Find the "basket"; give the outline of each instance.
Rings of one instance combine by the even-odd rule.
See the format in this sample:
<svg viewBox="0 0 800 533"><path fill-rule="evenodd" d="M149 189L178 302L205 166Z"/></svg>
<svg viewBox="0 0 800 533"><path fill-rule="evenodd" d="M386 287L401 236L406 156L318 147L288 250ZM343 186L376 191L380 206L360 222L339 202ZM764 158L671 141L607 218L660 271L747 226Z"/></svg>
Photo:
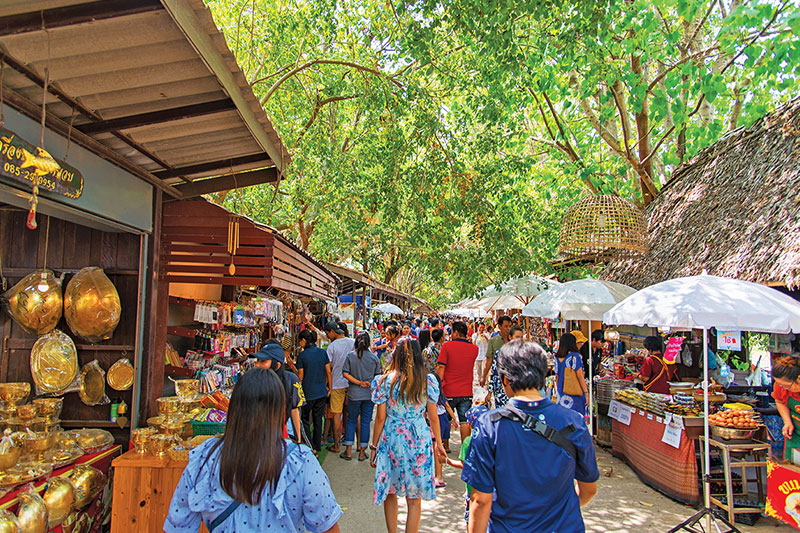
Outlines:
<svg viewBox="0 0 800 533"><path fill-rule="evenodd" d="M219 423L215 422L204 422L191 420L191 424L192 426L193 436L204 435L216 435L225 433L226 422Z"/></svg>

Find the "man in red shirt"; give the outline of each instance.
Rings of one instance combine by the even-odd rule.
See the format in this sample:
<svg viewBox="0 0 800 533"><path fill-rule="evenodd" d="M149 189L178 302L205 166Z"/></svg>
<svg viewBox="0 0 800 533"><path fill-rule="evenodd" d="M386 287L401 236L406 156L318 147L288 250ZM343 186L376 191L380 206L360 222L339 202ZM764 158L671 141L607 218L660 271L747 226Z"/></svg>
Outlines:
<svg viewBox="0 0 800 533"><path fill-rule="evenodd" d="M472 407L473 393L473 373L474 365L478 355L478 347L470 343L467 337L468 331L467 325L460 320L452 324L452 340L442 346L437 362L437 375L443 380L442 391L452 409L458 413L462 441L472 432L466 418L466 412Z"/></svg>

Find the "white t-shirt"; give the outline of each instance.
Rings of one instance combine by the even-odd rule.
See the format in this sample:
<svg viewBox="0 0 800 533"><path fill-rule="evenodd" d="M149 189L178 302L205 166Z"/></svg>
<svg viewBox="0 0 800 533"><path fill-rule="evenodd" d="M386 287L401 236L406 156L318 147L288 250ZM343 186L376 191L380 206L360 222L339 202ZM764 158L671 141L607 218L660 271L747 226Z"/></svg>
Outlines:
<svg viewBox="0 0 800 533"><path fill-rule="evenodd" d="M332 389L345 389L349 387L349 382L343 376L343 366L347 356L350 352L354 350L354 346L355 342L353 338L347 337L343 337L333 341L328 345L327 350L328 359L331 363L332 379Z"/></svg>
<svg viewBox="0 0 800 533"><path fill-rule="evenodd" d="M487 333L481 334L477 332L473 334L472 340L473 344L477 344L479 352L476 361L481 361L485 360L489 341L489 337Z"/></svg>

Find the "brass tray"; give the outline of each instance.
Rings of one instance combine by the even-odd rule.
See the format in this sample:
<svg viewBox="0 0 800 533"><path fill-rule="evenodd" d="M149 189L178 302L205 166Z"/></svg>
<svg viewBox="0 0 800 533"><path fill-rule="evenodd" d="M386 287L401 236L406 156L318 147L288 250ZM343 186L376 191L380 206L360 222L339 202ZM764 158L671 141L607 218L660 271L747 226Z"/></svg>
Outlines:
<svg viewBox="0 0 800 533"><path fill-rule="evenodd" d="M61 394L76 379L78 368L78 361L76 349L73 340L60 330L54 330L36 340L31 351L30 364L32 377L36 385L41 392L47 394Z"/></svg>
<svg viewBox="0 0 800 533"><path fill-rule="evenodd" d="M81 372L79 395L81 400L87 405L93 406L102 403L105 397L105 373L100 366L98 362L95 360L84 366Z"/></svg>
<svg viewBox="0 0 800 533"><path fill-rule="evenodd" d="M46 453L44 457L45 462L51 463L53 469L57 469L71 464L84 455L83 450L76 446L72 448L58 449L52 450Z"/></svg>
<svg viewBox="0 0 800 533"><path fill-rule="evenodd" d="M134 371L133 367L128 359L120 359L111 366L107 374L107 381L109 386L115 390L120 391L124 391L130 389L133 383L134 377Z"/></svg>
<svg viewBox="0 0 800 533"><path fill-rule="evenodd" d="M37 479L49 475L52 470L52 466L46 463L27 463L25 464L19 464L11 468L0 474L0 488L11 488Z"/></svg>

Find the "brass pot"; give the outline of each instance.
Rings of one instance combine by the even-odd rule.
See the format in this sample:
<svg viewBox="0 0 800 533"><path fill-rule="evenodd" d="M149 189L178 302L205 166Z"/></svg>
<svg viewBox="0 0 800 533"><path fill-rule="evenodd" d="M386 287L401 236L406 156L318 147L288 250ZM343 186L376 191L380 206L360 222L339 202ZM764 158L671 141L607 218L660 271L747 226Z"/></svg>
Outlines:
<svg viewBox="0 0 800 533"><path fill-rule="evenodd" d="M20 501L17 513L17 518L19 522L19 529L20 533L46 533L48 529L48 510L43 498L34 492L21 492L19 496Z"/></svg>
<svg viewBox="0 0 800 533"><path fill-rule="evenodd" d="M20 533L20 525L15 515L9 511L3 509L0 513L0 533Z"/></svg>
<svg viewBox="0 0 800 533"><path fill-rule="evenodd" d="M41 460L42 455L54 445L56 440L56 433L27 433L23 438L23 447L25 451L36 455L39 460Z"/></svg>
<svg viewBox="0 0 800 533"><path fill-rule="evenodd" d="M196 379L182 379L178 380L173 380L175 387L176 395L181 398L193 397L198 393L199 387L199 381Z"/></svg>
<svg viewBox="0 0 800 533"><path fill-rule="evenodd" d="M7 383L0 383L0 400L7 405L18 405L26 400L31 390L31 385L27 382L9 382Z"/></svg>
<svg viewBox="0 0 800 533"><path fill-rule="evenodd" d="M17 417L23 420L29 420L34 418L37 414L37 407L33 404L27 404L23 405L17 405Z"/></svg>
<svg viewBox="0 0 800 533"><path fill-rule="evenodd" d="M6 453L0 453L0 471L4 471L12 467L18 463L22 450L21 446L11 446Z"/></svg>
<svg viewBox="0 0 800 533"><path fill-rule="evenodd" d="M63 406L63 398L41 398L37 399L34 399L32 403L37 407L38 416L46 418L55 419L60 416Z"/></svg>
<svg viewBox="0 0 800 533"><path fill-rule="evenodd" d="M74 468L70 478L76 490L76 500L75 509L80 510L88 506L103 489L105 487L106 479L105 475L99 470L89 465L79 465Z"/></svg>
<svg viewBox="0 0 800 533"><path fill-rule="evenodd" d="M175 437L170 435L157 434L149 437L147 447L148 451L157 458L164 458L167 454L168 449L175 443Z"/></svg>
<svg viewBox="0 0 800 533"><path fill-rule="evenodd" d="M157 399L157 408L160 415L163 415L168 418L180 411L180 399L177 397L162 397Z"/></svg>
<svg viewBox="0 0 800 533"><path fill-rule="evenodd" d="M131 433L131 441L135 448L135 452L138 454L143 454L147 453L147 442L148 438L156 433L157 429L153 427L148 427L146 428L142 428L134 429Z"/></svg>
<svg viewBox="0 0 800 533"><path fill-rule="evenodd" d="M49 480L48 486L44 494L43 498L49 512L48 523L48 528L51 529L62 523L74 508L76 497L76 493L75 488L69 479L62 477L54 477Z"/></svg>

